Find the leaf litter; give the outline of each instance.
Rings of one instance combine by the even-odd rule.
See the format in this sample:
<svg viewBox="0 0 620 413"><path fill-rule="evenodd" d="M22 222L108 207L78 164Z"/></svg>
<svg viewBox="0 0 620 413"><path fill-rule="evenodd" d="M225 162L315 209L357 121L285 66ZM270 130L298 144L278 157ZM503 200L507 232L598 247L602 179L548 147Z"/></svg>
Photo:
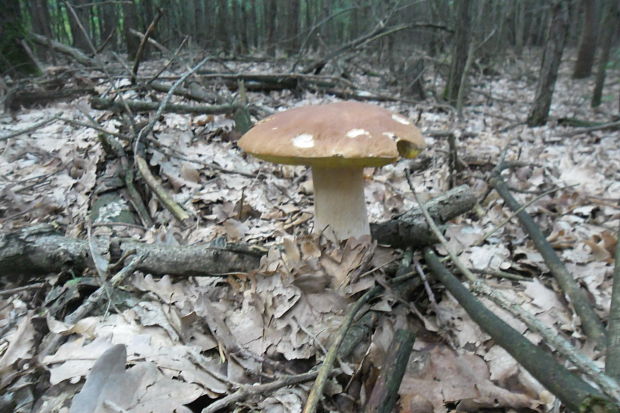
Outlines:
<svg viewBox="0 0 620 413"><path fill-rule="evenodd" d="M41 349L37 339L48 330L69 337L55 352L38 359L47 376L37 399L20 396L24 404L15 411L58 412L104 411L110 406L135 412L186 411L198 397L221 398L240 386L304 371L322 358L350 303L363 291L378 283L385 283L385 265L399 260L399 253L367 241L337 246L323 243L308 234L312 222L311 182L307 168L267 164L245 155L235 146L234 121L227 116L165 114L154 130L155 145L149 146L149 163L177 202L199 219L196 226L182 229L153 197L145 199L157 225L131 236L150 242L163 242L170 245L226 240L263 245L268 251L255 271L218 278L179 279L136 273L122 289L131 296L73 325L62 324L62 311L47 315L26 292L7 297L0 309L0 391L19 393ZM608 101L598 111L589 110L590 81L571 81L568 66L563 67L557 84L550 124L541 128L507 127L522 120L533 97L534 84L517 74L534 68L507 68L504 78L478 76L471 85L499 97L510 97L510 104L472 92L463 121L429 101L413 106L400 103L380 104L417 120L421 130L454 130L459 140L459 155L471 167L461 178L481 196L482 215L467 214L451 222L445 235L472 269L512 271L533 278L529 283L490 278L489 282L549 326L554 326L601 363L603 359L583 341L577 321L537 252L514 218L481 244L482 236L509 218L510 212L490 189L483 171L492 166L507 143L519 144L508 152L508 159L525 163L506 179L522 204L534 196L525 192L561 187L527 208L604 316L609 310L615 234L620 221L620 155L618 131L600 131L565 138L571 130L552 120L567 116L602 121L612 109ZM395 330L406 326L418 334L400 392L400 411L439 412L497 407L544 411L554 403L553 397L473 323L454 299L436 287L438 307L429 306L429 298L419 293L411 303L389 292L365 309L382 314L373 334L342 366L348 377L331 380L329 389L334 409L348 405L337 395L347 391L363 403L382 364ZM69 236L85 238L91 198L107 160L94 130L56 121L25 136L0 141L0 229L6 231L41 222L54 222ZM371 222L383 221L415 205L403 173L412 163L403 160L396 165L366 170L366 198ZM121 124L107 113L89 109L84 99L23 111L0 120L3 135L57 115L86 122L80 110L99 120L102 128L119 133ZM426 200L447 190L449 171L444 138L430 137L424 157L431 158L430 166L414 175L413 186ZM307 395L307 387L297 385L246 400L239 409L271 411L300 411ZM301 105L334 101L334 97L302 92L298 97L286 91L266 95L248 92L251 101L278 110ZM494 312L537 344L542 340L509 314L485 300ZM238 72L274 70L274 66L236 62ZM68 277L55 274L44 278L49 288L61 285ZM441 79L427 80L429 89L441 89ZM371 82L359 74L359 83Z"/></svg>

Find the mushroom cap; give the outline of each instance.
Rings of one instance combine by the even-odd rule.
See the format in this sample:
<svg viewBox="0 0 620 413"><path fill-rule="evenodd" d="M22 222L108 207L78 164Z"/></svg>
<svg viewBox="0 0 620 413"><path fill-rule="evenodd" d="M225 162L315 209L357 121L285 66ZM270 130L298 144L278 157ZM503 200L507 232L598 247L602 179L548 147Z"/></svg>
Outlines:
<svg viewBox="0 0 620 413"><path fill-rule="evenodd" d="M259 158L276 163L304 165L323 167L360 167L369 166L376 167L395 162L399 156L410 158L416 157L425 145L420 132L408 119L375 105L351 101L343 101L329 104L300 107L277 113L260 121L239 140L238 145L245 151Z"/></svg>

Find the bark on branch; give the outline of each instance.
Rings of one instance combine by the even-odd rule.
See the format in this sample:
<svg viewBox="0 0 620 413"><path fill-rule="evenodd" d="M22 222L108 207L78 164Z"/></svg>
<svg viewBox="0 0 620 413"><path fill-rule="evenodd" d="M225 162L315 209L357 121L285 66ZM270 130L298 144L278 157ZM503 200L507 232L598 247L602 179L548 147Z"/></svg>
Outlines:
<svg viewBox="0 0 620 413"><path fill-rule="evenodd" d="M418 248L431 245L438 242L427 223L421 210L417 208L413 208L404 214L394 219L381 223L371 225L371 231L373 236L379 243L398 248L405 248L409 247ZM456 217L472 209L476 202L476 196L468 186L462 185L451 190L429 201L425 205L434 221L443 224Z"/></svg>
<svg viewBox="0 0 620 413"><path fill-rule="evenodd" d="M170 113L180 113L185 114L189 113L196 114L228 114L233 113L241 106L237 105L198 105L176 104L166 104L163 111ZM99 110L109 110L121 112L125 111L125 105L119 101L97 97L93 97L90 101L92 108ZM125 103L132 111L139 112L155 111L159 108L160 102L149 102L133 100L126 100Z"/></svg>
<svg viewBox="0 0 620 413"><path fill-rule="evenodd" d="M461 283L440 261L430 248L425 250L425 259L435 277L442 283L467 312L472 319L498 344L511 354L518 362L552 393L558 397L571 411L586 411L617 412L618 408L601 393L556 361L545 351L532 343L490 311L467 290Z"/></svg>
<svg viewBox="0 0 620 413"><path fill-rule="evenodd" d="M137 270L156 275L171 275L194 276L216 275L234 272L245 272L258 266L261 253L245 247L236 246L224 247L216 247L208 245L173 246L142 243L134 240L114 239L111 248L111 261L117 261L125 252L134 251L138 254L145 255L145 259L137 266ZM78 272L94 267L89 250L88 241L66 237L57 232L51 225L42 225L24 228L14 232L0 234L0 266L3 274L36 274L58 272L69 269Z"/></svg>

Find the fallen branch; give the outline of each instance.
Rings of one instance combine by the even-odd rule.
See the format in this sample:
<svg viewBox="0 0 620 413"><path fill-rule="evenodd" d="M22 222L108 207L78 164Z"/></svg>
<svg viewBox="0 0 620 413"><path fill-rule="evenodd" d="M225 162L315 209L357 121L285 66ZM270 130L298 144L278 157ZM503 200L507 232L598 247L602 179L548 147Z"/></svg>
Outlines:
<svg viewBox="0 0 620 413"><path fill-rule="evenodd" d="M188 99L200 102L217 102L221 100L221 97L203 90L190 86L190 88L183 88L179 87L173 91L174 95L180 96ZM172 85L163 82L157 81L153 81L148 83L149 87L157 91L166 93L170 90Z"/></svg>
<svg viewBox="0 0 620 413"><path fill-rule="evenodd" d="M182 225L186 225L190 217L188 213L177 203L172 198L163 187L159 181L152 175L145 159L139 155L135 155L134 158L139 172L149 187L158 198L162 204Z"/></svg>
<svg viewBox="0 0 620 413"><path fill-rule="evenodd" d="M565 134L565 136L573 136L586 133L602 130L613 129L620 129L620 121L616 121L601 125L576 129L576 130Z"/></svg>
<svg viewBox="0 0 620 413"><path fill-rule="evenodd" d="M136 84L137 74L139 69L140 63L144 55L146 44L148 40L155 30L157 24L163 15L163 9L158 7L157 13L147 28L143 38L141 40L138 49L136 53L135 60L131 73L131 78L132 84Z"/></svg>
<svg viewBox="0 0 620 413"><path fill-rule="evenodd" d="M363 306L383 290L382 286L376 286L360 297L349 311L342 323L331 346L330 347L322 364L318 371L318 374L309 394L303 409L303 413L314 413L322 396L323 390L330 375L340 347L356 315Z"/></svg>
<svg viewBox="0 0 620 413"><path fill-rule="evenodd" d="M396 218L385 222L371 225L372 236L381 244L386 244L396 248L418 248L431 245L438 241L425 219L422 211L418 208L412 208L411 210ZM434 220L442 224L472 209L477 201L474 193L467 185L461 185L429 201L425 205Z"/></svg>
<svg viewBox="0 0 620 413"><path fill-rule="evenodd" d="M594 388L563 366L555 361L548 353L532 343L490 311L471 294L441 263L431 249L427 248L425 252L425 259L431 270L476 323L499 345L507 351L550 392L558 397L569 410L578 411L619 412L618 407Z"/></svg>
<svg viewBox="0 0 620 413"><path fill-rule="evenodd" d="M62 116L62 113L58 113L52 117L39 122L27 128L12 132L6 135L0 137L0 141L16 137L28 133L33 132L38 129L49 124L54 122Z"/></svg>
<svg viewBox="0 0 620 413"><path fill-rule="evenodd" d="M105 282L94 292L74 311L63 319L65 323L72 325L89 315L104 299L108 298L108 284ZM137 255L132 258L131 262L111 278L110 283L111 287L116 287L123 283L125 279L134 273L145 257L144 255ZM65 335L49 333L53 334L50 340L46 341L44 348L40 352L38 356L39 360L43 360L47 355L55 353L66 338Z"/></svg>
<svg viewBox="0 0 620 413"><path fill-rule="evenodd" d="M92 59L80 51L79 50L43 36L32 32L29 33L29 38L41 45L45 47L50 47L54 50L69 56L79 63L85 66L89 67L96 66L96 62Z"/></svg>
<svg viewBox="0 0 620 413"><path fill-rule="evenodd" d="M385 362L376 381L371 394L365 407L363 412L372 413L388 413L392 412L398 397L398 391L404 375L410 355L413 349L413 343L415 339L414 333L410 331L401 329L396 331L385 358Z"/></svg>
<svg viewBox="0 0 620 413"><path fill-rule="evenodd" d="M617 402L620 402L620 388L617 383L606 375L590 360L578 351L565 339L559 334L539 321L537 317L518 305L512 303L500 292L491 288L467 269L451 248L427 210L424 205L420 203L407 173L407 179L418 203L429 225L447 252L450 258L457 268L469 281L473 290L486 296L499 306L509 312L527 325L529 329L540 334L545 339L547 344L554 348L568 359L583 372L587 374L595 382L611 397ZM516 357L513 352L521 354L522 349L521 342L512 345L508 339L505 345L514 347L505 347L501 342L497 342L510 353L544 385L544 381L535 374L543 374L544 370L535 372L529 370L529 363L521 363L521 359ZM479 305L492 315L492 313L481 304ZM555 380L551 375L548 380ZM480 322L472 316L475 322ZM515 330L514 334L521 335ZM452 276L459 285L458 280ZM507 328L513 329L506 324Z"/></svg>
<svg viewBox="0 0 620 413"><path fill-rule="evenodd" d="M387 36L412 27L408 24L404 24L396 26L390 28L386 28L381 21L372 31L361 36L351 41L332 51L325 56L307 65L302 71L302 73L310 73L319 74L323 68L328 62L349 50L354 50L359 47L385 36Z"/></svg>
<svg viewBox="0 0 620 413"><path fill-rule="evenodd" d="M514 211L519 211L516 215L544 260L551 273L557 281L561 289L570 299L572 305L581 321L584 332L591 339L603 350L607 344L606 333L601 321L591 305L587 296L569 272L557 255L539 227L525 210L521 210L521 206L512 195L501 175L501 163L490 179L491 184L504 200L507 206Z"/></svg>
<svg viewBox="0 0 620 413"><path fill-rule="evenodd" d="M233 113L240 107L237 105L200 105L172 104L169 103L164 106L163 110L168 113L195 114L228 114ZM108 99L97 97L92 97L90 102L93 109L102 110L110 110L116 112L125 112L125 107L122 103L112 99ZM149 102L133 100L126 100L125 102L130 109L135 112L147 112L159 110L160 102Z"/></svg>
<svg viewBox="0 0 620 413"><path fill-rule="evenodd" d="M378 285L369 290L356 301L345 317L332 343L318 372L318 374L309 394L303 409L303 413L314 413L316 410L329 376L333 368L334 363L339 353L339 350L356 315L364 305L379 294L384 290L383 286ZM411 279L411 273L391 279L390 286L396 286L407 280Z"/></svg>
<svg viewBox="0 0 620 413"><path fill-rule="evenodd" d="M212 413L223 409L230 406L235 403L244 400L253 395L261 395L264 397L265 393L270 393L281 388L296 384L305 382L314 379L318 373L317 371L311 371L305 373L284 377L270 383L260 384L243 385L235 392L223 398L216 401L201 411L201 413ZM336 374L340 371L335 369L332 373Z"/></svg>
<svg viewBox="0 0 620 413"><path fill-rule="evenodd" d="M215 247L207 244L186 246L173 246L157 244L146 244L133 240L112 238L111 261L118 261L128 250L147 257L137 266L137 270L156 275L199 276L215 276L229 273L244 272L257 268L262 253L245 246L231 245L224 247ZM0 234L0 266L3 274L44 274L69 270L76 273L95 268L91 258L87 241L63 236L51 225L44 224L31 227L23 228L14 232Z"/></svg>

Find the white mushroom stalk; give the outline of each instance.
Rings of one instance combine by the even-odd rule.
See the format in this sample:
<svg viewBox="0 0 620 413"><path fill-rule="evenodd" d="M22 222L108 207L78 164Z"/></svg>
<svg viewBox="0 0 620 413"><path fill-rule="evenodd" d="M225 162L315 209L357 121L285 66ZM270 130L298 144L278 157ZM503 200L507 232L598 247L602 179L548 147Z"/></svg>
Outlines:
<svg viewBox="0 0 620 413"><path fill-rule="evenodd" d="M324 233L330 238L334 237L338 240L343 240L352 237L358 237L371 234L367 214L364 193L363 168L347 167L328 168L314 166L312 172L315 200L315 232Z"/></svg>

